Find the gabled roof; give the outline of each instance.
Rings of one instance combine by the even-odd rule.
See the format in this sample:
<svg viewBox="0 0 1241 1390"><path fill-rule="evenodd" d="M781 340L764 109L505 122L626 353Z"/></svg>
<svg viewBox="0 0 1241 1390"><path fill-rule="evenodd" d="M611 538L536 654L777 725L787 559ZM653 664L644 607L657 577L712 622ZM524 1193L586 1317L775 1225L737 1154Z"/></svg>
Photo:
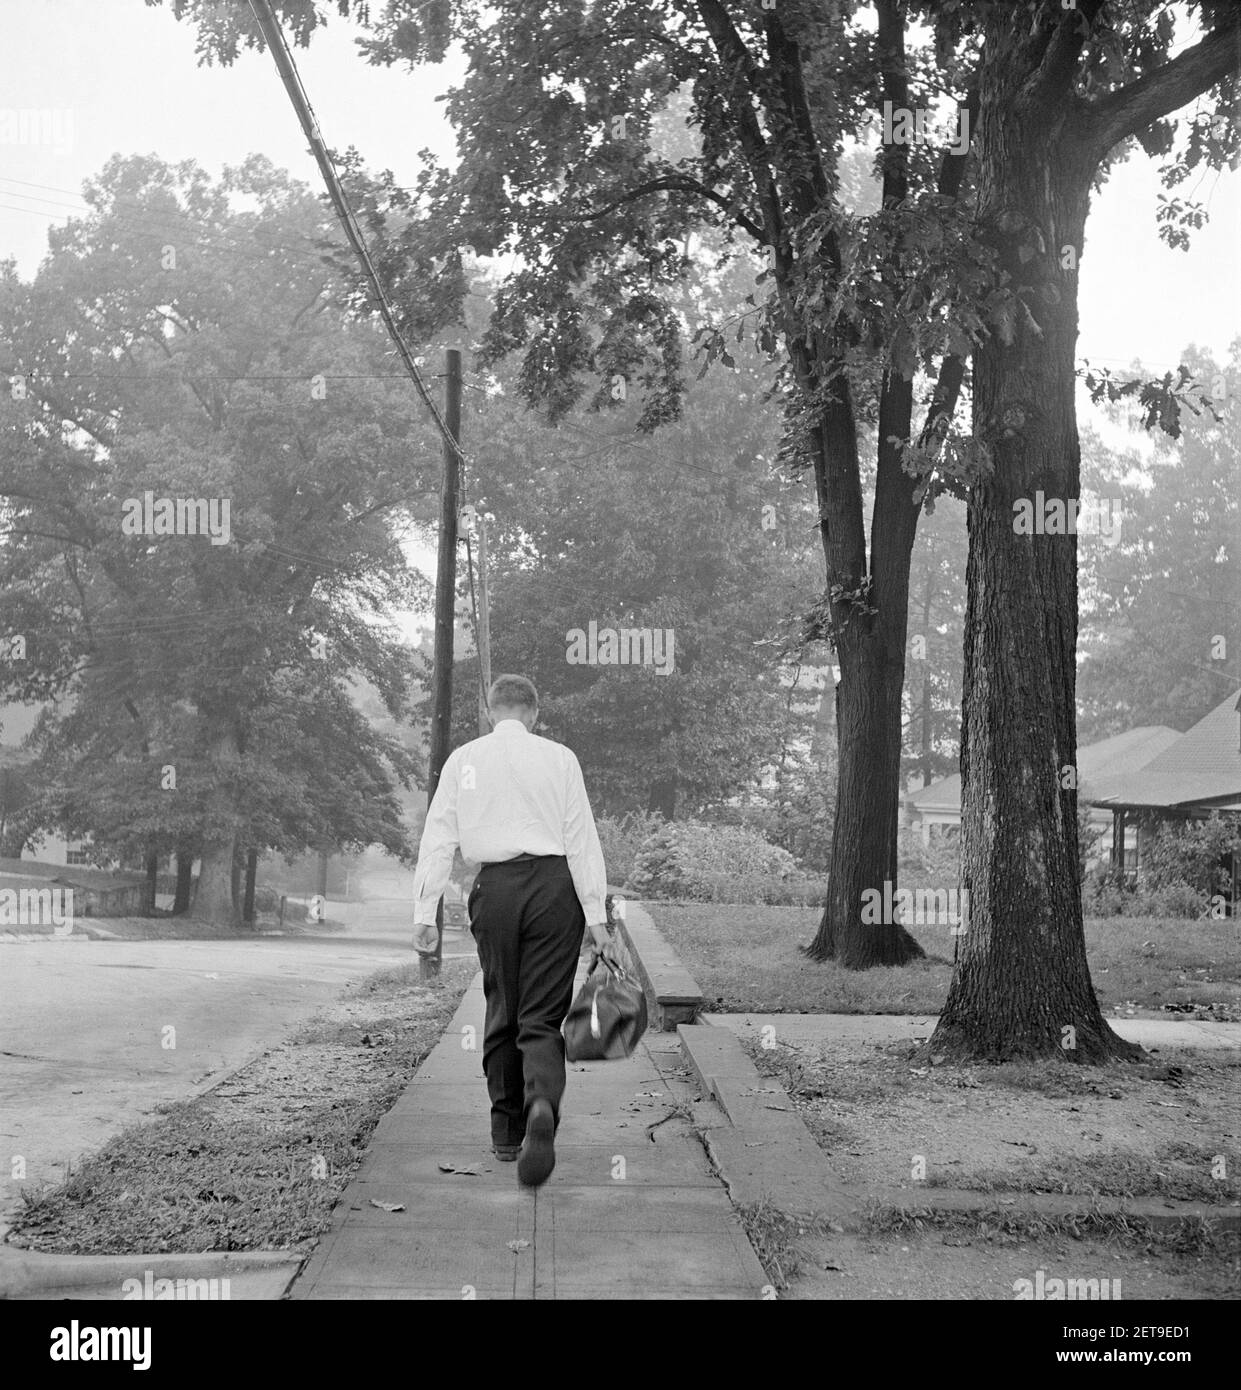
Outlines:
<svg viewBox="0 0 1241 1390"><path fill-rule="evenodd" d="M1170 808L1201 804L1234 810L1241 801L1241 691L1236 691L1142 768L1090 794L1091 804L1119 807Z"/></svg>
<svg viewBox="0 0 1241 1390"><path fill-rule="evenodd" d="M1078 748L1077 756L1078 778L1088 798L1103 793L1147 764L1184 736L1168 726L1141 726ZM921 811L945 810L958 811L961 804L961 774L954 774L908 795L907 801Z"/></svg>

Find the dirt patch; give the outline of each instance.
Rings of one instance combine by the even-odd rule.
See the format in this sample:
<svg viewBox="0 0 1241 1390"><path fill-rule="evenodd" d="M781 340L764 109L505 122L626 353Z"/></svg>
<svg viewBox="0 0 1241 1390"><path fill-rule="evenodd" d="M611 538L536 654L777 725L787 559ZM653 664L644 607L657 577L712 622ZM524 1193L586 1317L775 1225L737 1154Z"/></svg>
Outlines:
<svg viewBox="0 0 1241 1390"><path fill-rule="evenodd" d="M1241 1200L1241 1059L1232 1054L1162 1050L1158 1061L1090 1068L1072 1064L930 1067L914 1064L909 1043L868 1043L844 1040L823 1045L761 1047L755 1039L742 1042L761 1073L778 1078L842 1180L871 1188L935 1186L990 1191L1022 1191L1157 1197L1220 1204Z"/></svg>

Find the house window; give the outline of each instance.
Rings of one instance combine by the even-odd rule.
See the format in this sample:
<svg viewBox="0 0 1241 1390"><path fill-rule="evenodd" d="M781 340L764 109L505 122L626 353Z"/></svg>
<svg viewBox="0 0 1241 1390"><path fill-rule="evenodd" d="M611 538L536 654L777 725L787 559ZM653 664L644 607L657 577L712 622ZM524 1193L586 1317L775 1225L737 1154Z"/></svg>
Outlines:
<svg viewBox="0 0 1241 1390"><path fill-rule="evenodd" d="M90 861L89 847L82 842L76 846L67 848L66 855L66 866L84 866L89 865Z"/></svg>

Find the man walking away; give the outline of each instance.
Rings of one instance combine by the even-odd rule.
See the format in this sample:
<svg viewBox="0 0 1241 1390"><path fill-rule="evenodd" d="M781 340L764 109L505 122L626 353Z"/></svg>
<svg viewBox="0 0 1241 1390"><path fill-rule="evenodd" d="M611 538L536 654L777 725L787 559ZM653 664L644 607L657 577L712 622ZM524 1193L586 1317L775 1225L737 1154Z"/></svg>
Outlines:
<svg viewBox="0 0 1241 1390"><path fill-rule="evenodd" d="M491 1103L491 1131L494 1153L502 1161L516 1160L519 1180L528 1187L543 1184L555 1166L554 1141L566 1079L562 1023L571 1003L574 977L585 926L604 957L617 963L606 925L606 870L578 759L569 748L533 734L539 702L533 683L518 675L502 675L492 683L487 699L494 731L453 751L447 759L422 834L414 882L416 949L433 952L437 941L436 906L448 882L456 849L482 865L468 899L470 922L483 971L486 1003L483 1062Z"/></svg>

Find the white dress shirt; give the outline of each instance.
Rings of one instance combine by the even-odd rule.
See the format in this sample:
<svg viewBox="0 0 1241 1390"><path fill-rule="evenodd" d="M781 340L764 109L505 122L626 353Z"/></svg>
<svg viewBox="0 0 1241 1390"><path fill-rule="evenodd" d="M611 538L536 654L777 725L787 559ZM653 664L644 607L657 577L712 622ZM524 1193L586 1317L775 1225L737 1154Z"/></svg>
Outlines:
<svg viewBox="0 0 1241 1390"><path fill-rule="evenodd" d="M588 926L605 924L606 871L601 847L577 757L569 748L531 733L519 719L501 719L490 733L456 749L447 758L421 837L414 883L415 925L435 924L437 904L449 881L456 848L466 860L484 863L502 862L523 855L565 855Z"/></svg>

